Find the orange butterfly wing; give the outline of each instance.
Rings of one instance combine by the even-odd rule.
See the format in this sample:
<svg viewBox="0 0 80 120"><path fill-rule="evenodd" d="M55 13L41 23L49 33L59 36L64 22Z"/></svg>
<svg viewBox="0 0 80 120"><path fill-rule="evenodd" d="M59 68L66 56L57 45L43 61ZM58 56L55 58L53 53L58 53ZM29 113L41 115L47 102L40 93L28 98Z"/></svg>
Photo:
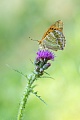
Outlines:
<svg viewBox="0 0 80 120"><path fill-rule="evenodd" d="M62 32L63 32L63 22L60 20L57 21L52 25L50 27L47 31L48 32L45 32L42 38L42 41L46 36L46 35L50 34L48 33L55 31L53 30L58 30Z"/></svg>
<svg viewBox="0 0 80 120"><path fill-rule="evenodd" d="M63 33L63 22L60 20L57 21L51 26L50 27L45 33L42 38L43 39L39 40L39 44L44 48L48 48L56 51L58 50L62 50L65 46L65 41L66 41L64 36Z"/></svg>

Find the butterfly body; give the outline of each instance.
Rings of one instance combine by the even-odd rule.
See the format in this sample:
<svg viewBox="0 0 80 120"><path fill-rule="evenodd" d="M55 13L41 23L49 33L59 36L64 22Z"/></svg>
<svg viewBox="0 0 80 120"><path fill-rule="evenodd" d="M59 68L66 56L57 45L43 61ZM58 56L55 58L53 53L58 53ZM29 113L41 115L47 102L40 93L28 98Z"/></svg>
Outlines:
<svg viewBox="0 0 80 120"><path fill-rule="evenodd" d="M64 36L63 33L63 23L60 19L59 21L56 21L55 24L52 25L43 36L41 40L39 40L39 43L42 48L46 48L51 49L55 51L59 50L63 50L65 46L65 41L66 41Z"/></svg>

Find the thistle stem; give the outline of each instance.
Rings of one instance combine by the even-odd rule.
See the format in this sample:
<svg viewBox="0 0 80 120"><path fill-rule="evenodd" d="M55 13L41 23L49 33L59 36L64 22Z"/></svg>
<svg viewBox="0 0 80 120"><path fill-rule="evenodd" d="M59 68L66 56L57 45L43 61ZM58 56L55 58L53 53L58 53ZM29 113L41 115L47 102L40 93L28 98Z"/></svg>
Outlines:
<svg viewBox="0 0 80 120"><path fill-rule="evenodd" d="M28 81L26 89L25 89L23 97L21 102L20 105L18 116L17 120L22 120L23 116L23 111L24 113L25 106L29 97L29 96L33 89L32 90L32 85L34 82L36 78L36 75L35 74L31 74L28 79ZM34 77L33 78L33 76L34 76Z"/></svg>
<svg viewBox="0 0 80 120"><path fill-rule="evenodd" d="M26 87L25 93L21 102L19 111L18 115L18 119L16 120L22 120L23 114L23 112L25 108L26 103L30 94L28 91L28 89Z"/></svg>

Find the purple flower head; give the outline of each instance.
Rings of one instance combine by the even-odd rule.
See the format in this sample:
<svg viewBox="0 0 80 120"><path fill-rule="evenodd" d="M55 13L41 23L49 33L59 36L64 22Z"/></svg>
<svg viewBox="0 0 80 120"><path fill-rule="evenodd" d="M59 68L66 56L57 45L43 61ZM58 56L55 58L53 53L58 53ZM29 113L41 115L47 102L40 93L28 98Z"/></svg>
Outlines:
<svg viewBox="0 0 80 120"><path fill-rule="evenodd" d="M54 56L55 57L53 53L48 50L39 50L37 53L37 57L36 58L37 60L41 59L50 60L54 60Z"/></svg>
<svg viewBox="0 0 80 120"><path fill-rule="evenodd" d="M43 75L44 71L50 67L51 65L52 64L48 63L48 60L54 60L55 55L51 52L48 50L44 49L42 50L38 50L35 62L34 61L35 67L35 72L39 73L37 74L39 75Z"/></svg>

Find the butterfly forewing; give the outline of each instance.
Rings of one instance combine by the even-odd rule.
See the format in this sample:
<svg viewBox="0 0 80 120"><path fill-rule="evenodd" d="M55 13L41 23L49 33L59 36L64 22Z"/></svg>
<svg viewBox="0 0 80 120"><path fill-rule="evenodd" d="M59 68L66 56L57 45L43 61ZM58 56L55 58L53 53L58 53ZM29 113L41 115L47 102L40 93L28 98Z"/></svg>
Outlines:
<svg viewBox="0 0 80 120"><path fill-rule="evenodd" d="M58 22L57 20L53 26L57 27L55 28L61 31L62 33L63 29L63 22L60 20L58 20Z"/></svg>

